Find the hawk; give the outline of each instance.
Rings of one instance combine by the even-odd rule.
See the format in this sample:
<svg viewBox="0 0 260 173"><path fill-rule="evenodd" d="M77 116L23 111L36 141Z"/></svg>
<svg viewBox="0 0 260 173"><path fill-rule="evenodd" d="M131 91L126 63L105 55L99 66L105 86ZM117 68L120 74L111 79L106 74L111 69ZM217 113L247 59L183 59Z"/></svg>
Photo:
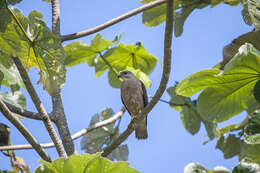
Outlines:
<svg viewBox="0 0 260 173"><path fill-rule="evenodd" d="M121 98L124 105L131 116L131 118L134 118L139 115L139 114L142 110L148 103L148 98L147 94L146 89L142 81L136 78L132 72L128 71L122 71L118 76L118 77L123 79L123 81L121 85ZM147 118L145 118L134 125L136 138L139 139L145 139L148 137L147 126Z"/></svg>

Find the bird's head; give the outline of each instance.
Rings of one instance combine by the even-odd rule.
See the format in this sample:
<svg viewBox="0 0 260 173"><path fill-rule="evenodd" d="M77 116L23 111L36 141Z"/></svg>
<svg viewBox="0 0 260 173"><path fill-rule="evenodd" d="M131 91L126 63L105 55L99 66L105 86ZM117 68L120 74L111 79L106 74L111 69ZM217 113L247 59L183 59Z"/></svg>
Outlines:
<svg viewBox="0 0 260 173"><path fill-rule="evenodd" d="M134 79L135 79L135 78L134 74L130 71L127 70L125 71L120 72L119 76L118 74L118 78L122 78L123 80Z"/></svg>

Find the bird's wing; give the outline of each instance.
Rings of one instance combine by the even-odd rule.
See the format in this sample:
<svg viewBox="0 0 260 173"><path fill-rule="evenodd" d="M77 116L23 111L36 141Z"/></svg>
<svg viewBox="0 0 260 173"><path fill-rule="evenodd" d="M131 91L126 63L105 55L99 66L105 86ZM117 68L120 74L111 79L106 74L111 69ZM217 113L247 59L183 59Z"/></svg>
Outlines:
<svg viewBox="0 0 260 173"><path fill-rule="evenodd" d="M144 108L148 103L148 97L147 92L145 86L141 80L138 81L140 81L143 93L143 100Z"/></svg>

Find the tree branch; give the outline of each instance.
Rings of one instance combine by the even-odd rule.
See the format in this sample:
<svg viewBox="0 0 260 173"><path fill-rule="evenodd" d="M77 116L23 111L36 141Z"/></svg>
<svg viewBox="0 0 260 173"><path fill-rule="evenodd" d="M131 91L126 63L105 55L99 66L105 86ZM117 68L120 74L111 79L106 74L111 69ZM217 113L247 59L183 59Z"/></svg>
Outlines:
<svg viewBox="0 0 260 173"><path fill-rule="evenodd" d="M108 125L111 124L120 118L121 118L125 111L125 108L122 108L120 111L111 117L103 121L95 123L95 124L88 128L83 129L79 131L72 135L72 139L75 140L88 133L94 130ZM32 146L30 145L13 145L11 146L0 146L0 151L3 150L17 150L28 149L32 149ZM54 147L54 143L47 143L43 144L40 144L42 148L49 148Z"/></svg>
<svg viewBox="0 0 260 173"><path fill-rule="evenodd" d="M31 145L40 156L43 159L49 162L51 162L51 158L49 157L47 153L40 145L32 135L29 131L20 121L17 117L13 115L5 104L2 100L1 98L0 100L0 109L4 116L16 127L25 138Z"/></svg>
<svg viewBox="0 0 260 173"><path fill-rule="evenodd" d="M151 2L140 7L130 11L124 14L106 22L93 28L92 28L82 31L71 34L61 36L62 43L64 41L66 41L76 39L82 37L89 35L90 35L104 29L122 21L126 19L144 11L150 9L154 7L162 4L166 2L166 0L157 0L152 2Z"/></svg>
<svg viewBox="0 0 260 173"><path fill-rule="evenodd" d="M53 141L58 152L60 157L67 157L67 156L63 147L55 130L47 113L35 90L26 71L18 57L12 57L13 60L17 68L29 94L36 108L40 114L42 118L44 124L52 140Z"/></svg>
<svg viewBox="0 0 260 173"><path fill-rule="evenodd" d="M60 34L60 0L51 0L52 10L52 31L54 34L59 36Z"/></svg>
<svg viewBox="0 0 260 173"><path fill-rule="evenodd" d="M65 114L60 91L57 92L52 94L51 97L52 97L53 111L55 118L55 125L56 125L62 141L64 147L67 154L68 155L76 154L76 151L75 146L71 138L71 134L69 130L67 120ZM60 36L60 0L51 0L52 8L52 31L55 35Z"/></svg>
<svg viewBox="0 0 260 173"><path fill-rule="evenodd" d="M107 156L124 141L125 141L130 134L134 131L134 126L132 125L136 123L136 121L140 121L146 117L148 113L149 113L159 100L164 92L166 88L168 82L171 69L171 57L172 37L173 31L174 11L174 0L167 0L166 25L165 29L164 42L164 56L163 67L163 71L159 87L150 103L148 104L137 118L132 120L128 127L111 145L104 149L102 156L105 157Z"/></svg>
<svg viewBox="0 0 260 173"><path fill-rule="evenodd" d="M32 112L24 109L22 109L11 104L4 101L3 101L8 108L11 112L19 115L23 117L24 117L36 120L42 120L42 118L39 113ZM51 120L51 121L55 121L55 117L54 119L53 114L52 112L48 114Z"/></svg>

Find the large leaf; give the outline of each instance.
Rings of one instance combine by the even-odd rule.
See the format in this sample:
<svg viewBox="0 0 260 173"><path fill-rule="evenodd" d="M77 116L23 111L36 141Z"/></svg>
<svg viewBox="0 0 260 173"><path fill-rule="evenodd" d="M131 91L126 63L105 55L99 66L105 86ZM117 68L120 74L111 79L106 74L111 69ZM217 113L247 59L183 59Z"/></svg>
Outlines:
<svg viewBox="0 0 260 173"><path fill-rule="evenodd" d="M230 158L235 156L236 155L240 154L242 146L243 146L243 142L238 138L234 135L230 135L225 139L223 136L218 140L216 148L220 149L223 153L224 154L224 158Z"/></svg>
<svg viewBox="0 0 260 173"><path fill-rule="evenodd" d="M244 131L245 135L244 137L244 141L248 144L260 144L260 113L258 110L256 113L251 116L253 117L250 117Z"/></svg>
<svg viewBox="0 0 260 173"><path fill-rule="evenodd" d="M81 42L73 42L65 46L64 48L67 56L66 55L65 64L67 66L73 66L81 63L86 62L91 66L95 65L94 64L94 61L97 55L104 50L110 47L113 43L109 41L104 39L100 34L97 34L93 39L91 45L88 45Z"/></svg>
<svg viewBox="0 0 260 173"><path fill-rule="evenodd" d="M250 144L245 144L244 146L243 144L243 149L239 156L239 160L260 164L260 145L258 144L254 145Z"/></svg>
<svg viewBox="0 0 260 173"><path fill-rule="evenodd" d="M11 21L7 25L6 29L0 35L0 63L8 68L11 66L12 62L10 58L12 56L19 57L22 61L24 65L27 69L33 66L37 68L40 67L40 80L43 84L45 89L51 94L61 89L65 81L65 73L64 60L65 56L64 51L59 38L53 34L42 20L42 14L36 11L32 11L27 18L16 8L8 9L6 8L12 15ZM15 17L18 20L14 20Z"/></svg>
<svg viewBox="0 0 260 173"><path fill-rule="evenodd" d="M147 75L148 75L154 70L156 63L158 59L152 55L148 53L146 49L143 47L141 43L137 43L136 45L128 45L120 44L117 46L106 51L104 55L97 58L97 62L95 65L96 76L98 77L102 74L107 70L109 70L108 76L109 78L109 82L111 86L116 88L120 87L121 82L120 81L117 76L120 71L125 70L129 70L133 72L136 76L138 78L143 81L146 87L148 87L151 85L151 81L149 79Z"/></svg>
<svg viewBox="0 0 260 173"><path fill-rule="evenodd" d="M157 60L157 58L150 54L146 50L141 43L137 43L136 45L128 45L120 44L116 47L109 49L103 56L106 61L113 67L120 70L124 69L127 67L132 67L135 69L139 69L144 72L144 73L149 74L152 72L155 67ZM109 68L108 64L101 58L103 57L99 57L96 66L96 74L98 77L103 73Z"/></svg>
<svg viewBox="0 0 260 173"><path fill-rule="evenodd" d="M213 68L215 69L209 69L200 71L191 75L187 77L178 84L176 89L176 93L180 95L186 96L190 96L202 90L211 86L214 86L216 83L215 78L216 80L217 76L220 72L220 71L221 70Z"/></svg>
<svg viewBox="0 0 260 173"><path fill-rule="evenodd" d="M115 126L115 122L111 124L94 130L86 134L83 138L81 142L81 148L85 150L85 152L92 154L97 152L101 152L106 146L110 145L115 138L119 136L119 131L117 126ZM128 146L126 145L121 145L108 156L109 159L114 160L128 160ZM97 123L106 119L110 118L114 113L112 109L106 108L108 109L103 110L101 114L97 114L93 116L89 125L89 127L90 127L96 123Z"/></svg>
<svg viewBox="0 0 260 173"><path fill-rule="evenodd" d="M259 78L260 58L260 54L253 46L249 44L245 44L239 49L239 53L225 66L224 73L216 77L214 86L207 87L199 96L198 101L198 110L202 117L206 120L210 121L219 122L224 121L236 115L244 110L248 108L247 105L249 103L256 102L252 93L253 88L256 82Z"/></svg>
<svg viewBox="0 0 260 173"><path fill-rule="evenodd" d="M56 160L51 163L41 160L40 161L43 165L39 167L36 169L36 173L87 173L91 173L95 172L100 173L112 173L110 172L117 173L136 173L140 172L133 168L129 167L129 163L127 162L113 162L105 158L101 157L101 153L98 153L93 155L87 154L77 155L73 155L66 159L62 158L60 158Z"/></svg>

